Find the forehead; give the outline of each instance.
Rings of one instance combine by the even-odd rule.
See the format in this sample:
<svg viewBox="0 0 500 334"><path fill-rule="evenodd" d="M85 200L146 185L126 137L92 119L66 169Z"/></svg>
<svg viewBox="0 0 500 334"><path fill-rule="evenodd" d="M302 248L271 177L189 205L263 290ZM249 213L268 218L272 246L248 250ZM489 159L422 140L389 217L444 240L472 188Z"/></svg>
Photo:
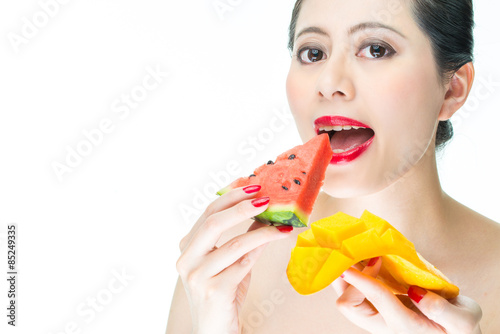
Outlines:
<svg viewBox="0 0 500 334"><path fill-rule="evenodd" d="M327 30L346 31L352 26L356 25L362 22L376 22L391 26L402 32L406 32L411 33L412 30L418 29L411 14L411 10L407 0L304 0L297 20L296 33L305 27L318 26Z"/></svg>

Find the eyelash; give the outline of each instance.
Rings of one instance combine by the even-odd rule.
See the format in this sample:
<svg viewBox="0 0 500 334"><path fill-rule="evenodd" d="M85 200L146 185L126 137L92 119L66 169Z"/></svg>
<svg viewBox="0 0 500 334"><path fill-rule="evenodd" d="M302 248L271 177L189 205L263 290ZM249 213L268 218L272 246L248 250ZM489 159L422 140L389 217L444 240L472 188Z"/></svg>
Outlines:
<svg viewBox="0 0 500 334"><path fill-rule="evenodd" d="M381 47L385 49L385 53L384 56L380 57L367 57L370 59L383 59L392 57L396 52L391 46L385 43L377 42L370 42L363 44L363 45L356 54L357 55L364 50L369 47L375 47L373 46ZM310 62L309 62L302 60L302 56L301 56L304 51L307 51L316 50L323 53L323 57L325 53L319 48L316 48L308 46L302 48L297 52L296 57L297 59L300 63L305 65L314 63L314 61Z"/></svg>

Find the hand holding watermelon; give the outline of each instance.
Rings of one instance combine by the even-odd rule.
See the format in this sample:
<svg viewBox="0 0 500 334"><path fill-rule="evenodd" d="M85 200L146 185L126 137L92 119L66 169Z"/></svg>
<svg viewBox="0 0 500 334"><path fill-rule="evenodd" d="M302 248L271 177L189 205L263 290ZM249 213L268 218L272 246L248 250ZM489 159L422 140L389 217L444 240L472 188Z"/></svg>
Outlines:
<svg viewBox="0 0 500 334"><path fill-rule="evenodd" d="M251 185L243 188L233 189L211 203L188 234L180 242L181 255L177 262L177 268L189 301L193 323L193 333L238 333L239 327L239 314L247 293L250 282L251 269L268 243L275 240L286 238L289 234L281 232L290 232L293 228L268 226L259 222L254 222L247 232L232 239L219 247L215 247L224 232L248 219L265 211L269 203L269 197L256 198L257 192L262 188L258 185Z"/></svg>

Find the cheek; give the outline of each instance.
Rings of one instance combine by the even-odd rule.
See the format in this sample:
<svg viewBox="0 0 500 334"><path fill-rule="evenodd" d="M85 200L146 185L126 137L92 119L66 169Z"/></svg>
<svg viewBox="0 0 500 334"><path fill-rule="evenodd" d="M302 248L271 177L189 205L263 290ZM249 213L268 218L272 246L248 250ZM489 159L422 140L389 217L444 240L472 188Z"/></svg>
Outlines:
<svg viewBox="0 0 500 334"><path fill-rule="evenodd" d="M374 188L382 188L395 181L404 175L418 163L434 144L433 140L441 101L439 95L440 89L433 72L417 71L409 72L408 68L422 69L422 66L406 66L407 71L395 70L386 72L378 83L372 82L370 86L365 86L365 92L371 101L369 109L373 114L371 118L376 132L377 144L374 154L385 158L378 160L373 167L374 171L378 176L373 175L371 179L384 181L383 185L374 185Z"/></svg>
<svg viewBox="0 0 500 334"><path fill-rule="evenodd" d="M286 79L286 91L289 105L301 138L305 140L309 139L315 134L311 133L312 128L308 111L312 111L313 96L309 90L312 86L307 77L301 76L299 72L294 69L293 64Z"/></svg>
<svg viewBox="0 0 500 334"><path fill-rule="evenodd" d="M307 78L300 74L300 72L292 66L288 74L286 82L286 91L290 106L292 108L292 112L301 110L308 104L307 97L308 95L306 91L310 84L307 82Z"/></svg>
<svg viewBox="0 0 500 334"><path fill-rule="evenodd" d="M416 72L393 73L388 75L391 79L373 87L377 87L375 91L372 88L371 93L379 96L379 108L375 108L378 116L374 121L377 128L381 129L380 138L387 142L393 142L394 149L400 153L414 147L419 147L424 150L433 136L439 110L438 96L436 94L438 87L432 73ZM376 96L372 96L374 102ZM396 142L393 139L398 138Z"/></svg>
<svg viewBox="0 0 500 334"><path fill-rule="evenodd" d="M300 88L298 84L297 80L292 68L291 68L286 79L286 92L288 100L293 113L293 111L294 107L297 100L297 97L300 93Z"/></svg>

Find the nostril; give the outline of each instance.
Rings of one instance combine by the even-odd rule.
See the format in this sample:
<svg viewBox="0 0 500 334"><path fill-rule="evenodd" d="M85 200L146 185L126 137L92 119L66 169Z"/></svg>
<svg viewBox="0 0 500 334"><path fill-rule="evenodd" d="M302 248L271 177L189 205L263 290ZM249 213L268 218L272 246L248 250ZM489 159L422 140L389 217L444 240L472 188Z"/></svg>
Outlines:
<svg viewBox="0 0 500 334"><path fill-rule="evenodd" d="M348 70L338 68L334 69L325 67L324 71L321 72L317 78L317 83L316 87L318 94L317 96L322 99L328 99L328 100L336 98L347 99L352 99L354 96L354 86L349 74L346 71ZM335 66L341 66L340 64Z"/></svg>
<svg viewBox="0 0 500 334"><path fill-rule="evenodd" d="M318 94L321 98L322 97L330 98L336 96L334 95L339 95L343 97L347 96L346 95L345 93L339 90L334 91L331 93L325 94L320 90L319 89Z"/></svg>

